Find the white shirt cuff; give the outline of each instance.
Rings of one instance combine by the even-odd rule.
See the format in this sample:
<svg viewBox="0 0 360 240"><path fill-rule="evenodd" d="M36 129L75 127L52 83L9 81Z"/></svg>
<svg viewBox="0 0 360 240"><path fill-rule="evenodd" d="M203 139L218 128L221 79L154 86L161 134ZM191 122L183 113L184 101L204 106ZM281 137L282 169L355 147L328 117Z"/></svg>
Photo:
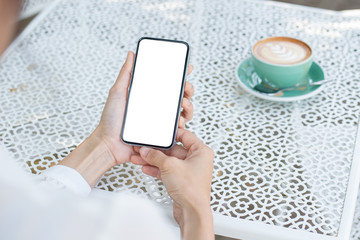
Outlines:
<svg viewBox="0 0 360 240"><path fill-rule="evenodd" d="M66 188L79 195L84 196L88 196L91 191L91 187L90 186L82 176L81 174L72 168L62 165L56 165L44 171L41 175L55 180L63 184Z"/></svg>

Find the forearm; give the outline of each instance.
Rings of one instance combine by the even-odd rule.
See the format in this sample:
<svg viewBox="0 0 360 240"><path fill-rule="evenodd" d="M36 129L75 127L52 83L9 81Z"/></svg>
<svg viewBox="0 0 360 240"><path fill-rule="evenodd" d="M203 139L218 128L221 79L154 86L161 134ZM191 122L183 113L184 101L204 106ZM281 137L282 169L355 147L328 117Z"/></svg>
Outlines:
<svg viewBox="0 0 360 240"><path fill-rule="evenodd" d="M96 134L96 129L89 137L74 150L65 158L58 164L62 165L67 166L72 168L79 172L86 181L87 181L92 189L103 174L112 167L114 166L114 158L104 142Z"/></svg>

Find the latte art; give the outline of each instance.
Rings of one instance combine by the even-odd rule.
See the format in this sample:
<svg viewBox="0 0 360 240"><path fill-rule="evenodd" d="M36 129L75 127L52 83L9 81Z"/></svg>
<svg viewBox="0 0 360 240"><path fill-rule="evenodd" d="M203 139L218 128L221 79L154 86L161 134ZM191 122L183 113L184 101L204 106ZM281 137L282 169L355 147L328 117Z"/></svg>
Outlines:
<svg viewBox="0 0 360 240"><path fill-rule="evenodd" d="M279 38L268 39L264 41L260 41L259 43L255 45L254 49L254 53L257 58L263 61L268 62L274 64L286 65L290 65L298 63L303 61L311 55L311 51L309 47L301 42L292 39L277 37Z"/></svg>

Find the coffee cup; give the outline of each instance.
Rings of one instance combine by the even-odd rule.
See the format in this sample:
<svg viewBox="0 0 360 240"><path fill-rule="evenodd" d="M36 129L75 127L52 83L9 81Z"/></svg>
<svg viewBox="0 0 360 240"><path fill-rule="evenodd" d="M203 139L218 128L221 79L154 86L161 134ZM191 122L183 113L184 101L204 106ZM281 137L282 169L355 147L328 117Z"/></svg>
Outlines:
<svg viewBox="0 0 360 240"><path fill-rule="evenodd" d="M280 88L284 88L293 87L303 79L305 78L312 64L312 51L308 44L298 39L287 37L270 37L259 41L253 46L251 56L253 65L256 72L263 82L273 87Z"/></svg>

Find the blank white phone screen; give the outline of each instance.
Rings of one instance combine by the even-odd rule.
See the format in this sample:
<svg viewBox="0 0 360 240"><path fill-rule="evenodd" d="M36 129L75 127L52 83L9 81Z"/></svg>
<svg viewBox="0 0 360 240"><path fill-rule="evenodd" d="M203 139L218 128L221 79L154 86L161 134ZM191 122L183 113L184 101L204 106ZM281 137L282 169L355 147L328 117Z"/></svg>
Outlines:
<svg viewBox="0 0 360 240"><path fill-rule="evenodd" d="M129 94L125 123L122 136L123 140L129 143L150 145L167 148L171 146L174 137L178 111L180 100L187 55L188 47L185 43L147 39L142 39L138 46L137 54L132 83Z"/></svg>

